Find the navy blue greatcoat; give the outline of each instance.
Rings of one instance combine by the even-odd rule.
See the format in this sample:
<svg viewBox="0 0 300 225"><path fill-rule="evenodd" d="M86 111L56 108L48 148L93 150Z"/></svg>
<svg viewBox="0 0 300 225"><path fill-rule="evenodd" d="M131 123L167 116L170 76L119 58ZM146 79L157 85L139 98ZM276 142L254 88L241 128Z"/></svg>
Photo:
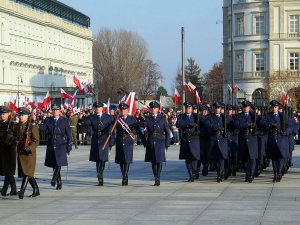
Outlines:
<svg viewBox="0 0 300 225"><path fill-rule="evenodd" d="M210 135L209 140L209 158L213 160L226 159L228 158L228 138L221 133L224 129L224 115L218 116L214 113L207 115L203 121L204 126L208 129ZM229 119L227 123L231 122L229 121Z"/></svg>
<svg viewBox="0 0 300 225"><path fill-rule="evenodd" d="M115 162L118 164L131 164L133 160L134 141L130 136L122 127L120 123L117 123L116 128L116 133L115 137L112 138L110 143L111 146L115 144L116 145L116 149ZM141 139L142 143L144 143L144 137L141 132L140 128L137 121L135 117L129 115L125 118L120 117L129 127L133 134L137 134Z"/></svg>
<svg viewBox="0 0 300 225"><path fill-rule="evenodd" d="M171 142L170 135L170 129L165 117L159 114L158 113L156 119L155 117L151 115L146 117L144 123L145 130L146 136L146 147L145 162L160 163L161 163L166 161L165 149L169 147Z"/></svg>
<svg viewBox="0 0 300 225"><path fill-rule="evenodd" d="M289 156L289 138L287 134L287 129L286 129L288 126L287 119L283 114L279 112L278 114L279 116L279 120L278 118L277 122L273 112L270 112L265 115L264 119L260 121L260 125L268 129L269 133L268 136L268 140L266 152L268 158L273 159L284 158L288 158ZM283 123L284 121L285 125L283 127ZM285 135L281 134L285 133Z"/></svg>
<svg viewBox="0 0 300 225"><path fill-rule="evenodd" d="M108 161L109 147L110 149L109 141L104 150L102 149L111 129L112 124L112 120L111 116L110 116L105 113L101 114L101 118L97 115L96 114L88 116L84 122L85 125L92 127L93 133L92 137L89 161L95 162L102 161Z"/></svg>
<svg viewBox="0 0 300 225"><path fill-rule="evenodd" d="M193 158L197 160L200 160L200 142L199 133L197 132L197 128L192 127L192 124L197 124L197 114L191 114L190 119L187 114L180 114L177 120L176 125L181 131L180 144L180 148L179 159L185 159L189 160L189 159Z"/></svg>
<svg viewBox="0 0 300 225"><path fill-rule="evenodd" d="M67 155L72 149L72 144L73 142L69 122L67 118L60 116L56 123L53 117L46 118L44 123L40 124L40 130L47 131L48 135L47 147L46 152L45 162L45 166L49 167L64 166L68 166Z"/></svg>

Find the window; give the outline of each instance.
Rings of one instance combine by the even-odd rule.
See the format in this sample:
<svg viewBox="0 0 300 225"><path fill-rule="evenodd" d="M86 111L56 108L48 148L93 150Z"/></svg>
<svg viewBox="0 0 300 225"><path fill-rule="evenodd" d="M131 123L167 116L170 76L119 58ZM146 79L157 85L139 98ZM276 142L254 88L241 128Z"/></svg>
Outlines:
<svg viewBox="0 0 300 225"><path fill-rule="evenodd" d="M257 35L261 35L265 34L265 17L263 16L257 16L255 17L256 25L256 33Z"/></svg>
<svg viewBox="0 0 300 225"><path fill-rule="evenodd" d="M299 31L299 15L290 15L290 16L289 20L290 18L289 25L290 25L289 29L290 33L298 33Z"/></svg>
<svg viewBox="0 0 300 225"><path fill-rule="evenodd" d="M295 71L297 71L299 68L299 53L290 53L290 70Z"/></svg>
<svg viewBox="0 0 300 225"><path fill-rule="evenodd" d="M239 36L244 35L244 16L242 15L243 16L239 15L241 16L237 16L236 21L236 35Z"/></svg>
<svg viewBox="0 0 300 225"><path fill-rule="evenodd" d="M244 54L242 53L237 53L236 56L236 72L244 72Z"/></svg>
<svg viewBox="0 0 300 225"><path fill-rule="evenodd" d="M258 72L266 71L265 70L265 54L263 53L259 53L255 54L256 70Z"/></svg>

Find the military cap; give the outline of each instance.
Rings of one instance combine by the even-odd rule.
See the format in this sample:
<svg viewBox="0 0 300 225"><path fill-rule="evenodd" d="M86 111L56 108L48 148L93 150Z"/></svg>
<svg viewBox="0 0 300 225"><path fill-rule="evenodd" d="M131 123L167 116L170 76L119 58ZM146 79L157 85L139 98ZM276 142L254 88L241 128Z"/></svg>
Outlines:
<svg viewBox="0 0 300 225"><path fill-rule="evenodd" d="M61 109L60 106L56 105L58 104L54 104L51 106L51 110L60 110Z"/></svg>
<svg viewBox="0 0 300 225"><path fill-rule="evenodd" d="M158 102L154 101L152 101L151 103L150 101L149 107L152 108L160 108L160 104Z"/></svg>
<svg viewBox="0 0 300 225"><path fill-rule="evenodd" d="M186 107L193 107L193 103L191 102L184 102L184 104L182 104Z"/></svg>
<svg viewBox="0 0 300 225"><path fill-rule="evenodd" d="M225 108L226 106L226 104L222 102L220 102L221 106L221 108Z"/></svg>
<svg viewBox="0 0 300 225"><path fill-rule="evenodd" d="M19 108L18 109L18 115L29 115L31 113L29 109L25 107L21 107Z"/></svg>
<svg viewBox="0 0 300 225"><path fill-rule="evenodd" d="M10 111L10 109L8 107L4 106L0 106L0 114L5 113L9 113Z"/></svg>
<svg viewBox="0 0 300 225"><path fill-rule="evenodd" d="M94 102L93 107L95 108L102 107L105 105L101 102L95 101L97 102Z"/></svg>
<svg viewBox="0 0 300 225"><path fill-rule="evenodd" d="M227 106L228 111L229 110L235 110L235 107L233 105L229 104Z"/></svg>
<svg viewBox="0 0 300 225"><path fill-rule="evenodd" d="M193 104L193 109L198 109L198 104L194 103L196 104Z"/></svg>
<svg viewBox="0 0 300 225"><path fill-rule="evenodd" d="M281 105L279 101L276 100L272 100L270 103L270 104L272 107L276 106L280 106Z"/></svg>
<svg viewBox="0 0 300 225"><path fill-rule="evenodd" d="M241 103L242 107L251 107L252 105L253 104L249 101L245 100Z"/></svg>
<svg viewBox="0 0 300 225"><path fill-rule="evenodd" d="M118 107L122 110L124 109L128 109L129 107L126 103L122 102L121 102Z"/></svg>
<svg viewBox="0 0 300 225"><path fill-rule="evenodd" d="M209 108L210 107L206 104L207 105L202 105L200 109L203 110L208 110Z"/></svg>
<svg viewBox="0 0 300 225"><path fill-rule="evenodd" d="M223 103L219 102L215 102L213 105L214 108L223 108L224 107Z"/></svg>

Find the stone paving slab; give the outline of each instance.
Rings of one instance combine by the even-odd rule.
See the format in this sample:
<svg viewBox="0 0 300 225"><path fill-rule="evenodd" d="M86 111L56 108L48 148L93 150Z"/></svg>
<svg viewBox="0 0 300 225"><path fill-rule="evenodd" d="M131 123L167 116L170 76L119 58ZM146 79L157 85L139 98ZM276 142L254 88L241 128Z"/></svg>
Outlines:
<svg viewBox="0 0 300 225"><path fill-rule="evenodd" d="M227 181L217 184L215 173L211 173L206 177L201 176L199 181L192 183L186 182L187 174L184 162L178 160L179 146L172 146L167 153L168 162L163 166L161 187L153 187L153 177L150 164L143 162L145 152L142 147L137 146L133 156L135 160L130 169L129 176L129 186L121 187L121 173L118 165L113 162L114 156L114 151L111 152L110 161L105 170L104 187L98 187L94 163L88 162L89 152L89 146L80 146L78 150L73 150L69 159L69 168L62 168L63 190L57 191L50 184L53 169L44 167L45 146L39 146L38 151L38 156L36 173L37 181L40 187L41 196L33 199L27 198L20 200L16 197L0 197L0 224L9 225L27 225L56 224L61 225L94 224L115 225L126 224L130 225L134 224L143 225L149 224L182 225L195 224L212 225L216 224L229 225L241 224L252 225L300 224L300 146L296 146L294 154L294 166L288 174L284 176L282 182L273 184L271 167L269 168L251 184L244 183L244 173L238 173L236 177L232 177ZM26 195L31 194L31 189L28 185ZM20 178L16 184L20 186ZM3 176L0 180L3 183Z"/></svg>

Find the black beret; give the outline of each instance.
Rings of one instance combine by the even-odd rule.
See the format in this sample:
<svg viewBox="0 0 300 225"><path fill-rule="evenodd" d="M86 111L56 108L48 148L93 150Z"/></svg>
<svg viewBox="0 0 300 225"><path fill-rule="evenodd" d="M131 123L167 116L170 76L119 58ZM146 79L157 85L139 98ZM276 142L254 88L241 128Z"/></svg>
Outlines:
<svg viewBox="0 0 300 225"><path fill-rule="evenodd" d="M151 103L150 101L149 107L152 108L160 108L160 104L158 102L154 101L152 101Z"/></svg>
<svg viewBox="0 0 300 225"><path fill-rule="evenodd" d="M56 104L54 104L51 106L51 110L60 110L62 108Z"/></svg>
<svg viewBox="0 0 300 225"><path fill-rule="evenodd" d="M184 102L183 106L184 105L186 107L193 107L194 104L191 102Z"/></svg>
<svg viewBox="0 0 300 225"><path fill-rule="evenodd" d="M18 115L29 115L31 113L29 109L25 107L20 107L22 108L18 108Z"/></svg>
<svg viewBox="0 0 300 225"><path fill-rule="evenodd" d="M9 113L11 111L8 107L4 106L0 106L0 114L5 113Z"/></svg>
<svg viewBox="0 0 300 225"><path fill-rule="evenodd" d="M249 107L250 106L251 108L252 104L250 101L245 100L241 103L243 107Z"/></svg>
<svg viewBox="0 0 300 225"><path fill-rule="evenodd" d="M126 103L122 102L123 103L120 103L118 107L122 110L124 109L128 109L129 107Z"/></svg>
<svg viewBox="0 0 300 225"><path fill-rule="evenodd" d="M94 101L93 106L95 108L102 107L105 105L101 102L97 102L99 101L95 102Z"/></svg>
<svg viewBox="0 0 300 225"><path fill-rule="evenodd" d="M276 106L280 106L281 105L279 101L276 100L272 100L270 103L270 104L272 107Z"/></svg>

